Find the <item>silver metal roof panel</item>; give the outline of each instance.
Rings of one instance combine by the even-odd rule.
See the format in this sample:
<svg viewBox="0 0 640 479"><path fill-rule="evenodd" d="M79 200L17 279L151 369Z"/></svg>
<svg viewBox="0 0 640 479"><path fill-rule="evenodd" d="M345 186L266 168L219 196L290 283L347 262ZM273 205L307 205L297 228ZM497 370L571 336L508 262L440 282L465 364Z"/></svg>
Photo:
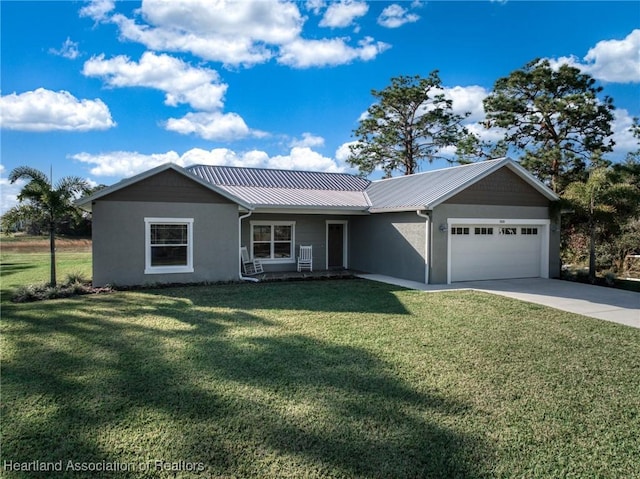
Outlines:
<svg viewBox="0 0 640 479"><path fill-rule="evenodd" d="M309 189L240 186L220 185L219 188L238 198L257 207L303 207L348 208L358 210L366 210L370 206L366 194L362 191L344 191Z"/></svg>
<svg viewBox="0 0 640 479"><path fill-rule="evenodd" d="M313 190L340 191L364 191L371 181L351 174L269 169L220 166L200 165L195 165L187 168L187 170L213 184L221 186L235 186Z"/></svg>
<svg viewBox="0 0 640 479"><path fill-rule="evenodd" d="M502 159L480 162L458 167L453 167L400 177L374 181L366 191L372 204L372 209L396 209L400 208L413 209L428 208L452 191L456 191L470 182L474 182L483 174L506 160Z"/></svg>

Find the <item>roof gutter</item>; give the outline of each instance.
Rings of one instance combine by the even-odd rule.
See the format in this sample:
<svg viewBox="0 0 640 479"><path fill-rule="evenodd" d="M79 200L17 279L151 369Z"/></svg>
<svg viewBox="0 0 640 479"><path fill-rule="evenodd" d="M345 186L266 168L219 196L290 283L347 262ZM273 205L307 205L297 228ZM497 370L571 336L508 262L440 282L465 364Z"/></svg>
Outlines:
<svg viewBox="0 0 640 479"><path fill-rule="evenodd" d="M239 217L238 222L238 266L238 274L239 280L244 281L255 282L259 282L259 279L250 277L243 276L242 271L242 267L241 246L242 248L241 228L242 220L251 216L253 212L250 210L247 214Z"/></svg>
<svg viewBox="0 0 640 479"><path fill-rule="evenodd" d="M424 276L425 280L425 284L429 284L429 274L431 254L432 242L430 241L431 237L431 227L432 223L428 211L428 209L426 214L420 210L416 210L416 214L420 217L425 219L425 236L424 257L424 261L425 271Z"/></svg>
<svg viewBox="0 0 640 479"><path fill-rule="evenodd" d="M389 207L375 208L373 207L368 210L369 212L374 214L377 213L385 213L408 212L415 211L419 208L429 211L432 209L432 205L409 205L411 206Z"/></svg>

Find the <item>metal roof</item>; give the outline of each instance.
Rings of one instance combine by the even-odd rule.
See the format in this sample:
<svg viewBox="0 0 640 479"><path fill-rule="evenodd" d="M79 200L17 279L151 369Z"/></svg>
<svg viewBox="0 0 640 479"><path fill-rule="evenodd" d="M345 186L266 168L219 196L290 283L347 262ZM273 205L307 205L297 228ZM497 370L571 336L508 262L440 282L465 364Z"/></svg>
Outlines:
<svg viewBox="0 0 640 479"><path fill-rule="evenodd" d="M374 209L421 209L431 205L445 195L457 189L474 180L481 174L495 166L496 163L504 161L500 159L480 162L458 167L453 167L400 177L374 181L367 190Z"/></svg>
<svg viewBox="0 0 640 479"><path fill-rule="evenodd" d="M292 189L336 191L364 191L370 183L370 181L354 175L342 173L332 173L270 169L218 166L196 165L185 169L213 184L221 186L235 186Z"/></svg>
<svg viewBox="0 0 640 479"><path fill-rule="evenodd" d="M381 211L423 209L431 209L467 187L504 166L509 167L542 194L551 200L558 199L556 195L510 158L501 158L493 160L483 161L466 165L425 172L406 176L374 181L366 191L372 204L371 212Z"/></svg>
<svg viewBox="0 0 640 479"><path fill-rule="evenodd" d="M170 168L221 194L246 209L263 208L288 209L322 209L349 210L355 212L370 212L399 211L431 209L476 182L502 167L507 167L550 200L558 200L557 196L521 166L509 158L502 158L405 176L373 181L349 174L234 167L197 165L184 169L173 164L165 164L123 181L80 200L76 203L90 211L92 201L162 171Z"/></svg>

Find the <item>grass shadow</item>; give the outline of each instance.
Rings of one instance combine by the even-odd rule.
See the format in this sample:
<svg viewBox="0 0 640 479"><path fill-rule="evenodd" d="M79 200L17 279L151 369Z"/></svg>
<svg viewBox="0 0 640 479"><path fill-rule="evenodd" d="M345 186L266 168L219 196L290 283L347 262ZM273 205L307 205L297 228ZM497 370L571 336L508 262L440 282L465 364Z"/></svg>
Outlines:
<svg viewBox="0 0 640 479"><path fill-rule="evenodd" d="M22 263L24 264L16 263L3 263L0 267L0 277L3 277L22 272L26 270L33 269L37 266L29 263Z"/></svg>
<svg viewBox="0 0 640 479"><path fill-rule="evenodd" d="M483 439L445 425L468 412L470 405L401 379L395 365L360 347L304 334L276 317L263 316L258 307L283 310L290 307L280 285L273 285L267 295L241 292L236 296L215 291L210 298L202 289L180 297L178 290L165 290L164 294L124 294L28 305L8 305L3 313L4 357L2 363L3 403L2 460L26 462L68 460L86 462L115 461L138 464L145 461L202 462L205 476L266 477L481 477L492 449ZM294 302L296 308L329 308L301 291ZM365 298L344 300L344 310L368 311ZM121 473L119 477L158 477L158 471L133 471ZM67 477L110 477L110 473L74 473ZM391 300L389 310L404 314Z"/></svg>
<svg viewBox="0 0 640 479"><path fill-rule="evenodd" d="M347 312L398 315L410 314L395 293L406 289L397 286L358 279L347 280L328 280L299 282L245 283L241 284L167 288L144 290L149 294L183 299L196 306L207 306L213 303L218 307L240 310L292 310L297 311L342 313Z"/></svg>

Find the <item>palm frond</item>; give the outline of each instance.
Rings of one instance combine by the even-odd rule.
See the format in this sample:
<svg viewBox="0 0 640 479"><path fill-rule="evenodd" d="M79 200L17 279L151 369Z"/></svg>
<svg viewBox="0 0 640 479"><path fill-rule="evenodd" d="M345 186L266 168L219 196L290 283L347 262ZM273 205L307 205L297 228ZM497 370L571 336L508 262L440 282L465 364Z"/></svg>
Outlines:
<svg viewBox="0 0 640 479"><path fill-rule="evenodd" d="M48 177L41 171L31 167L27 166L21 166L12 170L8 176L8 180L13 183L20 179L30 180L28 182L34 182L49 185L50 187L50 182Z"/></svg>
<svg viewBox="0 0 640 479"><path fill-rule="evenodd" d="M59 192L68 198L72 198L84 194L90 190L90 186L86 179L81 178L76 176L68 176L62 178L56 183L55 187L55 191Z"/></svg>

